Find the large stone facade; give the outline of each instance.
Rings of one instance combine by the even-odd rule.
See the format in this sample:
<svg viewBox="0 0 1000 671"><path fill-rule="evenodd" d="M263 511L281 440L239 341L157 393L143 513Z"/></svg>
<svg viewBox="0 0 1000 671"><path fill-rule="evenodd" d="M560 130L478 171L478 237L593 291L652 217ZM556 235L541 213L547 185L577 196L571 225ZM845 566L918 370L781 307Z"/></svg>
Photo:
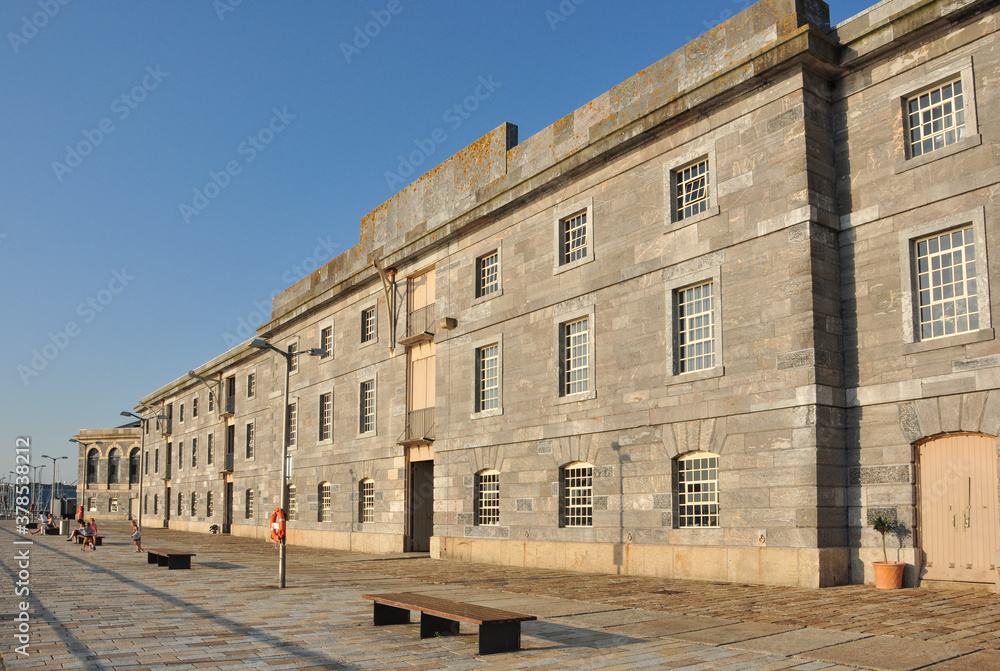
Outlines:
<svg viewBox="0 0 1000 671"><path fill-rule="evenodd" d="M443 559L724 581L820 586L867 581L882 544L868 522L880 513L903 525L894 552L909 565L908 579L984 582L989 562L964 576L939 570L949 560L930 520L950 494L927 498L934 486L960 490L965 477L936 478L930 465L950 439L974 434L993 443L984 514L998 515L995 443L1000 430L1000 355L991 320L1000 179L998 2L986 0L886 0L835 28L820 0L763 0L520 144L516 127L506 123L427 174L362 219L360 244L278 296L260 337L300 353L286 393L296 408L289 450L294 502L288 542L375 552L425 550ZM270 512L280 504L281 447L285 429L285 357L242 344L146 397L136 410L171 418L149 421L144 517L178 528L266 537ZM975 256L977 284L947 279L979 300L949 304L979 318L957 323L957 334L922 331L925 297L918 291L918 241L958 231ZM952 125L959 97L964 94L965 134L918 152L910 146L908 100L930 90L951 100ZM690 337L706 340L710 356L687 358ZM982 523L966 515L959 531Z"/></svg>

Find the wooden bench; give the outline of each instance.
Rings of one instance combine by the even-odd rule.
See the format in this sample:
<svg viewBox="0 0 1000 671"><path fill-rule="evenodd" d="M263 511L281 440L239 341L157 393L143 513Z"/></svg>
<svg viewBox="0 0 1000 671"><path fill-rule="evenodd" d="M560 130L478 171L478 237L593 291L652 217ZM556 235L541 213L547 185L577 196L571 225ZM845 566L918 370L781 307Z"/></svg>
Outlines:
<svg viewBox="0 0 1000 671"><path fill-rule="evenodd" d="M146 549L148 564L156 564L159 566L165 566L169 569L190 569L191 565L191 557L196 556L194 553L187 553Z"/></svg>
<svg viewBox="0 0 1000 671"><path fill-rule="evenodd" d="M363 598L374 601L373 622L375 626L394 624L405 624L410 622L410 609L421 612L420 635L421 639L438 636L459 635L459 621L479 625L479 654L483 655L520 650L520 622L538 619L533 616L413 593L395 593L391 594L363 595Z"/></svg>

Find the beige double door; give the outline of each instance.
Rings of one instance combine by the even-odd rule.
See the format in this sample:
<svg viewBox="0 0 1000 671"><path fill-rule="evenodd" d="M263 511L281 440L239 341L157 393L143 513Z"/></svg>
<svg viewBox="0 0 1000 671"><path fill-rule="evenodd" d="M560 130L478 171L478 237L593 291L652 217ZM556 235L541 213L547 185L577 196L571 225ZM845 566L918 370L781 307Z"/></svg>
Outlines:
<svg viewBox="0 0 1000 671"><path fill-rule="evenodd" d="M960 434L933 439L918 446L918 541L923 552L922 579L994 583L994 553L1000 549L1000 532L998 514L997 439L989 436Z"/></svg>

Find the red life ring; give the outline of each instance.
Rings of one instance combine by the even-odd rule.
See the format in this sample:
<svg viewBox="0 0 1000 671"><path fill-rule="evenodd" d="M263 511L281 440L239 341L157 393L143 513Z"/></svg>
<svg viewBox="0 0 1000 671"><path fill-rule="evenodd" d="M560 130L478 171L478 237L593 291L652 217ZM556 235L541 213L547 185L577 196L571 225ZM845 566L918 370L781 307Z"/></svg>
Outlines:
<svg viewBox="0 0 1000 671"><path fill-rule="evenodd" d="M276 508L270 517L270 535L272 540L277 543L283 542L285 535L285 518L281 508Z"/></svg>
<svg viewBox="0 0 1000 671"><path fill-rule="evenodd" d="M77 519L79 520L83 520L84 518L84 509L82 505L78 506L77 515Z"/></svg>

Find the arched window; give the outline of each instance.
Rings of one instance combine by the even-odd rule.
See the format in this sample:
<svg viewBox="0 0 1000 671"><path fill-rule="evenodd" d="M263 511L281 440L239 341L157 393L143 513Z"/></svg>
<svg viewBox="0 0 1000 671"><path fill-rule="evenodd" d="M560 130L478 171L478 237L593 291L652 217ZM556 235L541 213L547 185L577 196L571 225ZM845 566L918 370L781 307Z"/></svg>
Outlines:
<svg viewBox="0 0 1000 671"><path fill-rule="evenodd" d="M475 519L477 525L498 525L500 516L499 501L500 497L499 486L499 471L491 469L487 469L476 474L475 498Z"/></svg>
<svg viewBox="0 0 1000 671"><path fill-rule="evenodd" d="M674 461L677 508L675 512L675 526L680 528L695 527L719 527L719 489L718 485L719 463L718 455L706 452L694 452L677 457Z"/></svg>
<svg viewBox="0 0 1000 671"><path fill-rule="evenodd" d="M99 453L96 448L93 448L88 451L86 461L86 482L88 485L97 483L98 477Z"/></svg>
<svg viewBox="0 0 1000 671"><path fill-rule="evenodd" d="M369 523L374 522L374 503L375 497L374 482L371 478L366 478L359 483L359 521L363 523Z"/></svg>
<svg viewBox="0 0 1000 671"><path fill-rule="evenodd" d="M319 484L319 522L331 521L331 488L330 483L324 482Z"/></svg>
<svg viewBox="0 0 1000 671"><path fill-rule="evenodd" d="M574 462L561 467L561 527L593 527L593 466L585 462Z"/></svg>
<svg viewBox="0 0 1000 671"><path fill-rule="evenodd" d="M147 493L145 496L144 494L143 505L143 513L145 514L149 514L149 497Z"/></svg>
<svg viewBox="0 0 1000 671"><path fill-rule="evenodd" d="M245 493L245 519L252 519L254 516L254 491L251 489L247 489Z"/></svg>
<svg viewBox="0 0 1000 671"><path fill-rule="evenodd" d="M109 453L108 460L108 484L117 484L120 480L120 465L121 453L118 448L112 448Z"/></svg>
<svg viewBox="0 0 1000 671"><path fill-rule="evenodd" d="M196 492L192 492L190 498L190 515L193 517L197 515L196 509L197 501L197 497Z"/></svg>
<svg viewBox="0 0 1000 671"><path fill-rule="evenodd" d="M287 511L288 519L291 520L297 519L297 507L296 486L290 483L287 487Z"/></svg>
<svg viewBox="0 0 1000 671"><path fill-rule="evenodd" d="M159 514L159 495L155 494L153 498L153 514L155 515Z"/></svg>
<svg viewBox="0 0 1000 671"><path fill-rule="evenodd" d="M138 447L134 447L130 452L129 457L129 485L137 484L140 477L140 450Z"/></svg>
<svg viewBox="0 0 1000 671"><path fill-rule="evenodd" d="M183 503L184 501L182 493L178 492L177 499L177 516L183 515Z"/></svg>

